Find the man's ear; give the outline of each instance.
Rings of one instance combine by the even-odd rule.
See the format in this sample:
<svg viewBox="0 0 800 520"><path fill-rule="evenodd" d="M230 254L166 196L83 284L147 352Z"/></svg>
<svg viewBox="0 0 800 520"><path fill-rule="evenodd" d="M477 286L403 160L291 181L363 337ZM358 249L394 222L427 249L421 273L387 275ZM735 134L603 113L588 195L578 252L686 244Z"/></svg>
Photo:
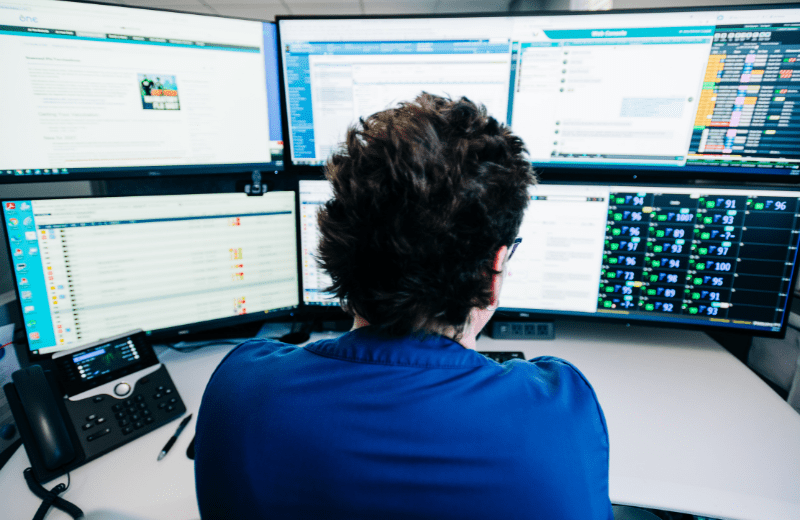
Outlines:
<svg viewBox="0 0 800 520"><path fill-rule="evenodd" d="M505 262L509 251L508 247L504 245L497 251L494 258L492 267L495 271L501 273L492 275L492 300L489 308L496 308L499 304L499 299L504 277Z"/></svg>
<svg viewBox="0 0 800 520"><path fill-rule="evenodd" d="M502 271L503 269L505 260L509 250L508 246L504 245L496 252L493 265L493 269L496 271Z"/></svg>

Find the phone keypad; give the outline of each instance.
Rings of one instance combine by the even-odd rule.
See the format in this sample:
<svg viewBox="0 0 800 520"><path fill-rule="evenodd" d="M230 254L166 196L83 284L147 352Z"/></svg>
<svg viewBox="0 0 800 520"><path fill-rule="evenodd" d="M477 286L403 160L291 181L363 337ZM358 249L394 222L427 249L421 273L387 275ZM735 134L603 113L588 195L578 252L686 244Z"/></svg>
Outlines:
<svg viewBox="0 0 800 520"><path fill-rule="evenodd" d="M67 407L77 427L77 432L86 451L87 458L92 458L147 433L184 413L186 409L165 367L158 370L131 383L132 392L123 399L110 395L95 396L79 401L67 401Z"/></svg>

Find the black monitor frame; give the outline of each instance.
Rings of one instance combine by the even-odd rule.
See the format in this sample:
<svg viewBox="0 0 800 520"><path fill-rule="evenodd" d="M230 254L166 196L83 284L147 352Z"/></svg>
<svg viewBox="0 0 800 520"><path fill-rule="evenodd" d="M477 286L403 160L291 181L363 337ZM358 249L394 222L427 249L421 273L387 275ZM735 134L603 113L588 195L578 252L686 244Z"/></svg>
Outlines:
<svg viewBox="0 0 800 520"><path fill-rule="evenodd" d="M788 290L782 326L779 331L756 330L733 327L725 324L715 325L710 320L696 323L680 323L647 318L636 315L618 316L618 315L526 310L514 310L499 307L492 320L542 321L565 320L575 320L591 323L613 323L653 327L703 331L709 333L780 338L785 336L789 320L788 315L791 310L794 291ZM655 189L686 188L773 190L800 191L797 185L785 184L765 186L753 183L725 184L704 182L688 183L647 183L627 181L599 181L595 178L592 182L574 180L542 181L541 185L592 185L647 186ZM296 174L298 193L296 200L297 206L297 233L298 271L300 279L300 290L299 299L302 315L307 319L333 320L342 319L353 319L339 306L330 306L310 305L303 300L302 256L300 236L301 232L300 211L299 180L325 181L324 175L316 174ZM800 254L797 254L788 287L793 288L800 276Z"/></svg>
<svg viewBox="0 0 800 520"><path fill-rule="evenodd" d="M600 17L619 14L639 14L685 12L773 10L778 9L800 9L800 3L772 4L699 6L674 8L616 9L604 11L524 11L485 13L422 14L397 15L277 15L279 77L281 92L281 107L284 141L284 161L289 171L299 174L320 174L322 166L297 165L292 161L291 138L289 125L288 100L285 90L284 62L281 21L302 20L337 20L471 18L578 16L595 16ZM732 179L740 183L751 181L788 184L800 183L800 170L793 175L768 173L745 173L737 171L738 167L725 169L720 167L645 167L612 165L604 166L597 165L545 166L537 165L536 169L541 179L546 181L562 179L579 180L587 182L601 182L619 183L632 182L673 183L677 182L690 183L697 179L722 182Z"/></svg>
<svg viewBox="0 0 800 520"><path fill-rule="evenodd" d="M68 173L48 174L33 171L29 174L25 172L21 175L7 175L0 169L0 185L5 184L72 181L79 180L105 180L135 178L156 178L172 176L182 177L187 179L196 176L227 174L279 173L287 169L284 147L282 158L268 163L201 164L191 165L148 166L96 168L82 168L68 169ZM63 2L89 5L170 13L266 23L275 25L277 34L276 22L252 18L214 14L189 12L168 8L132 5L112 4L91 0L60 0ZM283 117L283 93L278 77L277 91L281 117ZM276 49L280 60L280 53L276 42ZM281 132L283 133L284 126L281 120Z"/></svg>
<svg viewBox="0 0 800 520"><path fill-rule="evenodd" d="M298 305L270 311L256 311L252 313L221 318L146 331L146 335L153 341L160 342L168 342L179 338L194 337L197 333L243 325L260 321L271 320L275 318L294 315L302 305L302 293L300 293ZM16 301L15 305L17 311L23 320L22 327L26 332L24 342L29 361L34 362L49 359L59 351L42 354L34 354L28 347L27 330L24 324L24 314L20 287L16 279L16 274L12 273ZM14 257L10 246L8 225L5 218L2 218L3 231L6 237L6 242L0 246L4 249L12 270L14 265ZM65 197L8 197L12 199L39 200L61 200L95 198L99 197L75 196ZM143 196L141 195L105 195L101 198L121 198ZM301 287L302 273L298 271L298 287ZM169 196L177 194L153 194L148 196ZM276 191L292 191L284 188ZM4 215L2 208L0 208L0 215ZM299 237L299 229L296 230Z"/></svg>
<svg viewBox="0 0 800 520"><path fill-rule="evenodd" d="M652 319L631 315L626 316L605 314L562 311L515 310L499 307L495 313L493 320L545 321L562 320L577 320L592 323L612 323L676 329L705 331L710 334L728 334L738 336L785 338L794 296L794 288L800 276L800 252L796 256L789 282L782 325L779 331L756 330L729 326L725 324L715 325L710 321L691 323ZM775 184L767 186L754 183L725 184L705 182L687 183L656 183L601 181L595 179L591 182L570 180L554 182L548 181L541 182L542 185L592 185L645 186L652 189L673 188L743 189L756 191L760 190L769 191L800 191L800 186L788 184Z"/></svg>

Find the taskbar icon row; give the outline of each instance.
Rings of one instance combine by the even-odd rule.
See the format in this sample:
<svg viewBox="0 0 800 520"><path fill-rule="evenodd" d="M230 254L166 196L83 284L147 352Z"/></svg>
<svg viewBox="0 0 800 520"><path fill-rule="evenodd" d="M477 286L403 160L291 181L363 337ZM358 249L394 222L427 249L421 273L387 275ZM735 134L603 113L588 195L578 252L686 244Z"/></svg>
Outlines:
<svg viewBox="0 0 800 520"><path fill-rule="evenodd" d="M22 176L45 175L65 175L69 173L68 168L46 168L44 169L6 169L4 170L0 169L0 175L7 176Z"/></svg>

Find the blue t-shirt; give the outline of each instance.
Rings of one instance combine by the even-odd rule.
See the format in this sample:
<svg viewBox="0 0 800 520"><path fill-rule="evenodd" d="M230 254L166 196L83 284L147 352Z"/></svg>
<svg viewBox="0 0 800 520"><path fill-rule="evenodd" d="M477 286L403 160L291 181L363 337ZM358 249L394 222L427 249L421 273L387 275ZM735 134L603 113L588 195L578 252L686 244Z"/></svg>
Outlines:
<svg viewBox="0 0 800 520"><path fill-rule="evenodd" d="M199 507L203 519L459 519L613 519L608 491L609 445L604 416L591 386L577 369L565 361L551 357L497 363L442 336L387 338L366 327L301 348L267 340L251 340L237 347L220 364L206 388L197 422L195 472Z"/></svg>

